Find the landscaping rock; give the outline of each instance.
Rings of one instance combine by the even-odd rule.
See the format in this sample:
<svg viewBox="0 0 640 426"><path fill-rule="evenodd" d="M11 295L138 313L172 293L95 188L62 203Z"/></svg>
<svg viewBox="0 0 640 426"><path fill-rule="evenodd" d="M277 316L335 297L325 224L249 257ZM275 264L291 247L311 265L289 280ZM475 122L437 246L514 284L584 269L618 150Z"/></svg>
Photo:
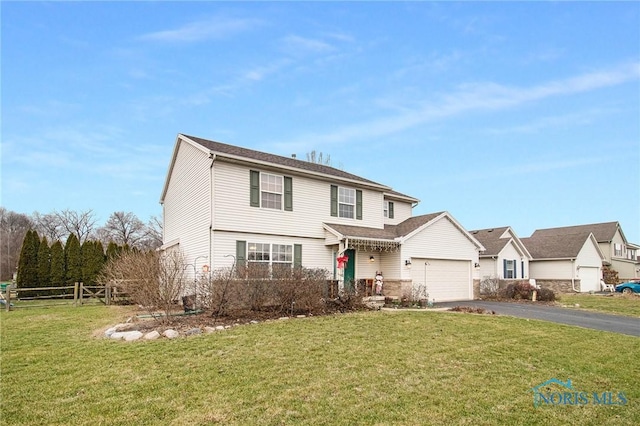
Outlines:
<svg viewBox="0 0 640 426"><path fill-rule="evenodd" d="M159 338L161 336L159 332L155 330L154 330L144 335L144 339L147 340L155 340Z"/></svg>
<svg viewBox="0 0 640 426"><path fill-rule="evenodd" d="M132 341L139 340L143 335L143 333L139 331L135 330L136 331L132 331L124 332L124 340L127 341Z"/></svg>
<svg viewBox="0 0 640 426"><path fill-rule="evenodd" d="M169 330L164 331L163 336L167 338L172 339L179 337L179 333L175 330L171 329L167 329Z"/></svg>
<svg viewBox="0 0 640 426"><path fill-rule="evenodd" d="M204 329L205 332L208 333L212 333L217 331L215 327L205 326Z"/></svg>
<svg viewBox="0 0 640 426"><path fill-rule="evenodd" d="M202 333L202 330L199 328L194 328L189 330L184 333L188 336L200 334Z"/></svg>

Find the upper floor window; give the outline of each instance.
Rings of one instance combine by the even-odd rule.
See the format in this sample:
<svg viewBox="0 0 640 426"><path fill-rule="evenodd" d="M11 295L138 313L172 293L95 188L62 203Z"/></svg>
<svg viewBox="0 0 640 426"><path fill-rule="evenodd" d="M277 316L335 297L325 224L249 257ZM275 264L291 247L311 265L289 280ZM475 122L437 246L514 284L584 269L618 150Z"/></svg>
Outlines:
<svg viewBox="0 0 640 426"><path fill-rule="evenodd" d="M345 188L339 187L338 198L338 216L346 218L354 218L355 210L355 189Z"/></svg>
<svg viewBox="0 0 640 426"><path fill-rule="evenodd" d="M261 207L282 210L283 181L283 177L281 176L264 173L261 173L260 185L261 197Z"/></svg>
<svg viewBox="0 0 640 426"><path fill-rule="evenodd" d="M390 201L385 201L384 204L384 217L387 218L394 218L394 203Z"/></svg>
<svg viewBox="0 0 640 426"><path fill-rule="evenodd" d="M290 177L267 173L263 173L252 170L250 172L250 205L253 207L261 207L270 209L290 211L293 211L292 178Z"/></svg>
<svg viewBox="0 0 640 426"><path fill-rule="evenodd" d="M627 259L636 261L635 260L637 259L637 253L636 249L627 248Z"/></svg>
<svg viewBox="0 0 640 426"><path fill-rule="evenodd" d="M332 216L362 220L362 191L351 188L339 187L331 184L331 216Z"/></svg>
<svg viewBox="0 0 640 426"><path fill-rule="evenodd" d="M612 254L616 257L622 257L623 247L623 245L622 244L614 243L614 254Z"/></svg>

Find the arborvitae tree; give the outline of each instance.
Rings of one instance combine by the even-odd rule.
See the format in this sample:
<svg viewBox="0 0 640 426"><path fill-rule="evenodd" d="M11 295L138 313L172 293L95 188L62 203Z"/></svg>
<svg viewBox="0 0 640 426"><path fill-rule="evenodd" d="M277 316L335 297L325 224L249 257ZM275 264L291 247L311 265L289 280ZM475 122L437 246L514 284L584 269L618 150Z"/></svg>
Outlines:
<svg viewBox="0 0 640 426"><path fill-rule="evenodd" d="M106 253L107 260L110 260L114 258L120 254L121 250L121 249L115 242L111 241L108 244L107 248Z"/></svg>
<svg viewBox="0 0 640 426"><path fill-rule="evenodd" d="M50 278L51 286L60 287L65 286L66 284L65 262L64 249L60 241L56 241L51 247L50 250L51 254L50 255L51 259Z"/></svg>
<svg viewBox="0 0 640 426"><path fill-rule="evenodd" d="M50 275L51 267L50 250L46 236L42 240L39 245L38 258L38 275L39 287L50 287Z"/></svg>
<svg viewBox="0 0 640 426"><path fill-rule="evenodd" d="M37 258L38 254L39 240L37 233L30 229L25 235L18 264L17 285L20 288L32 288L38 286L38 262ZM29 294L29 295L22 293L25 297L33 296L36 294Z"/></svg>
<svg viewBox="0 0 640 426"><path fill-rule="evenodd" d="M66 242L64 251L65 257L66 283L70 285L82 281L82 264L81 247L78 239L74 234L70 234Z"/></svg>
<svg viewBox="0 0 640 426"><path fill-rule="evenodd" d="M100 242L87 240L83 243L81 248L82 256L82 273L84 285L96 285L96 279L101 270L104 263L104 255L102 245Z"/></svg>

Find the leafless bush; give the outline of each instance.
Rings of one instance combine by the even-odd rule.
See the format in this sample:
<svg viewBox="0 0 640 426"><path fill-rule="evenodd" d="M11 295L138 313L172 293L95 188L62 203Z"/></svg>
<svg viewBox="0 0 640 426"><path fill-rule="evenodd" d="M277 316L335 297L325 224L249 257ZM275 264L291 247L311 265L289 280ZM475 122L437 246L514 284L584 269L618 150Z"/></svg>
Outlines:
<svg viewBox="0 0 640 426"><path fill-rule="evenodd" d="M142 306L149 312L153 314L159 310L165 315L158 315L166 320L170 313L174 310L178 300L184 293L187 282L184 270L185 266L182 254L178 252L163 253L130 251L125 252L109 261L102 271L101 282L116 284L128 293L133 302Z"/></svg>
<svg viewBox="0 0 640 426"><path fill-rule="evenodd" d="M241 272L236 273L229 269L222 269L214 271L211 279L199 282L198 291L199 299L205 308L211 310L214 316L224 316L233 311L249 310L254 311L270 310L281 314L310 313L324 310L325 306L323 298L327 283L327 270L322 270L284 267L267 270L261 264L249 264L244 266Z"/></svg>

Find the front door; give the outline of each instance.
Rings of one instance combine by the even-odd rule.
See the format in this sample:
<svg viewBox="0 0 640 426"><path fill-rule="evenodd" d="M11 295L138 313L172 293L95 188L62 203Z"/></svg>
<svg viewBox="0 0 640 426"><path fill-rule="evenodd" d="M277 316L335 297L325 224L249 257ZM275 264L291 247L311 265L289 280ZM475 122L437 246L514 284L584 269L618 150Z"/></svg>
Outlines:
<svg viewBox="0 0 640 426"><path fill-rule="evenodd" d="M351 249L347 249L343 254L348 257L348 261L345 265L343 279L344 277L344 286L345 290L350 291L354 291L355 273L355 265L356 261L355 250Z"/></svg>

